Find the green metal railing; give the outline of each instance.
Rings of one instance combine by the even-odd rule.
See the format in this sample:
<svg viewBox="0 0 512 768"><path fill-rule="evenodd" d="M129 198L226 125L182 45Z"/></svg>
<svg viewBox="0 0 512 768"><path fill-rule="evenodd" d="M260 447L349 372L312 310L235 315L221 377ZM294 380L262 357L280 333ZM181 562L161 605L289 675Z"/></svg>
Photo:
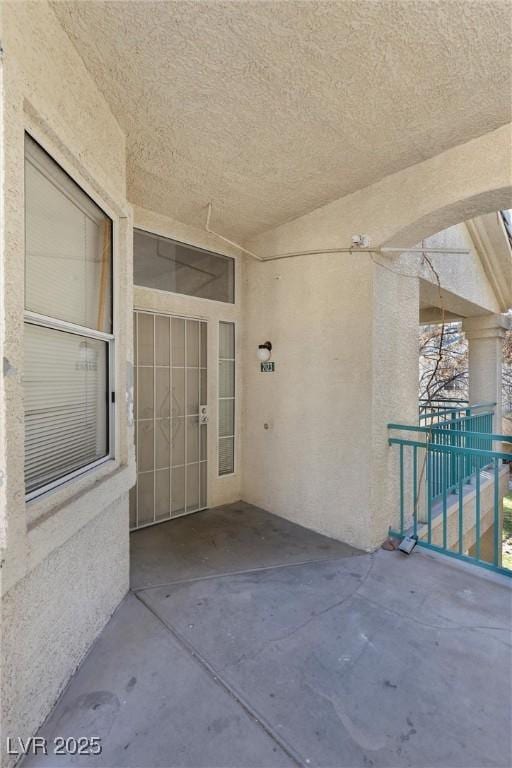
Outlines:
<svg viewBox="0 0 512 768"><path fill-rule="evenodd" d="M444 400L420 401L419 408L419 423L423 426L430 426L443 421L471 416L485 411L493 413L496 403L487 402L470 405L466 402L461 400L454 399L450 400Z"/></svg>
<svg viewBox="0 0 512 768"><path fill-rule="evenodd" d="M493 445L489 437L492 433L494 411L488 409L494 407L493 404L482 404L474 406L461 408L454 408L433 414L429 412L420 415L420 425L423 420L422 427L427 429L427 437L436 444L492 451ZM465 455L461 462L455 453L449 456L447 469L445 466L446 460L442 453L427 453L427 472L432 503L441 496L445 489L449 494L457 487L461 479L465 483L477 469L482 469L487 461L485 457L480 458L473 455Z"/></svg>
<svg viewBox="0 0 512 768"><path fill-rule="evenodd" d="M492 433L493 412L489 403L446 409L441 413L423 412L419 420L428 423L419 425L389 424L389 444L399 448L399 530L389 530L393 536L415 535L421 545L511 576L511 571L501 567L502 504L502 492L507 486L503 462L511 460L511 454L496 450L495 445L501 443L512 443L512 437ZM414 440L404 436L397 436L398 432L415 432Z"/></svg>
<svg viewBox="0 0 512 768"><path fill-rule="evenodd" d="M420 399L419 404L420 421L427 414L441 414L448 411L452 412L461 409L467 409L469 406L469 401L465 399L455 398L442 398L438 399Z"/></svg>

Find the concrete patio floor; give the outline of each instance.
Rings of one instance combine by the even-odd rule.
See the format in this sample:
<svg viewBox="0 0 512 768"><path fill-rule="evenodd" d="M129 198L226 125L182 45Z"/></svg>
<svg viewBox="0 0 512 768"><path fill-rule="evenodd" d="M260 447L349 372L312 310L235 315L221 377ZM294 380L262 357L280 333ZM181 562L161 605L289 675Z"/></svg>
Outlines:
<svg viewBox="0 0 512 768"><path fill-rule="evenodd" d="M143 530L132 535L132 590L115 613L40 731L41 736L100 736L104 752L98 757L30 757L23 765L76 765L141 768L185 766L192 768L269 768L292 765L355 768L359 766L478 768L511 765L511 591L505 581L417 550L408 558L396 552L362 553L239 502Z"/></svg>

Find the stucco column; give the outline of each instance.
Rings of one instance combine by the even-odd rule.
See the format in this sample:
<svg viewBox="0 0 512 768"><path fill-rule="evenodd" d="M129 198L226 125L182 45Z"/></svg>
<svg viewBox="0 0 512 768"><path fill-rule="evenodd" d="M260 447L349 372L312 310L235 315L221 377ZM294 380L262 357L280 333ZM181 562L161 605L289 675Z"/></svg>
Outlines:
<svg viewBox="0 0 512 768"><path fill-rule="evenodd" d="M390 259L385 266L375 264L373 270L371 315L372 319L372 337L370 379L371 383L371 397L368 404L368 418L370 434L365 436L364 449L367 453L367 481L370 487L369 518L367 537L367 548L373 549L379 546L387 536L389 527L399 529L400 454L398 446L388 446L390 434L387 424L392 423L415 425L418 420L418 330L419 308L419 281L401 275L396 263ZM412 451L405 451L405 480L404 489L407 502L406 516L408 521L412 515L410 500L412 496Z"/></svg>
<svg viewBox="0 0 512 768"><path fill-rule="evenodd" d="M469 354L469 403L496 402L494 426L494 432L502 433L502 377L503 341L506 331L509 327L509 319L504 315L486 315L476 317L466 318L463 322L463 329L468 340Z"/></svg>

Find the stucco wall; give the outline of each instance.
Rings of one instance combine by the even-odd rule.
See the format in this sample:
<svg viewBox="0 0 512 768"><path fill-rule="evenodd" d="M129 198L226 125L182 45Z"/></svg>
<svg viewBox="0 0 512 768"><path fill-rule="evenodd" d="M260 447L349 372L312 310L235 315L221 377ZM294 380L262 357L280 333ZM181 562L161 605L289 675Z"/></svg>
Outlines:
<svg viewBox="0 0 512 768"><path fill-rule="evenodd" d="M444 302L439 300L436 277L429 266L424 263L419 270L420 277L435 286L433 297L436 306L443 302L446 311L451 311L455 314L461 311L465 315L481 314L485 311L496 313L502 311L485 271L466 224L462 222L424 239L419 245L434 248L456 248L469 249L469 254L430 254L429 258L439 278L446 297ZM401 258L404 264L416 262L414 257L405 255ZM446 292L454 293L457 297L454 301ZM468 302L475 306L468 306Z"/></svg>
<svg viewBox="0 0 512 768"><path fill-rule="evenodd" d="M237 249L224 245L219 239L203 230L185 225L171 218L134 206L134 226L144 230L235 258L235 303L232 304L134 286L134 308L201 319L208 321L207 357L208 361L208 453L207 500L210 507L239 500L241 496L242 405L244 393L242 386L242 289L243 261ZM235 472L229 475L218 476L218 348L219 332L218 325L220 321L235 322L236 366L235 395Z"/></svg>
<svg viewBox="0 0 512 768"><path fill-rule="evenodd" d="M99 629L103 626L128 587L128 490L134 479L132 437L129 417L131 346L131 212L125 197L125 137L47 2L2 3L2 122L1 209L0 342L4 365L0 388L0 455L3 463L0 478L0 542L2 549L2 705L3 735L27 737L36 730ZM23 427L24 185L24 130L28 131L114 220L114 324L116 336L116 459L25 505Z"/></svg>
<svg viewBox="0 0 512 768"><path fill-rule="evenodd" d="M361 543L360 529L368 525L368 487L356 479L367 472L367 442L359 438L370 431L372 294L370 261L348 256L344 259L326 255L318 257L305 257L266 264L247 260L244 305L246 332L244 347L244 456L243 499L301 524L352 543ZM276 368L274 373L261 373L256 354L258 345L269 339L273 346L272 355Z"/></svg>
<svg viewBox="0 0 512 768"><path fill-rule="evenodd" d="M2 613L3 630L2 651L4 661L2 727L5 735L28 737L43 720L67 681L126 592L128 577L128 529L126 515L127 498L126 493L41 562L10 590L3 598Z"/></svg>
<svg viewBox="0 0 512 768"><path fill-rule="evenodd" d="M398 508L399 482L399 452L388 444L389 433L387 423L415 424L418 417L418 321L419 287L418 280L407 272L403 274L387 267L377 266L375 270L373 286L372 342L372 394L371 435L369 441L370 458L367 478L370 488L370 503L371 525L366 533L366 547L372 549L379 546L387 535L392 518Z"/></svg>
<svg viewBox="0 0 512 768"><path fill-rule="evenodd" d="M388 492L385 480L388 461L394 460L386 450L386 420L413 415L408 403L412 400L416 409L417 369L417 285L375 265L368 255L346 254L302 257L265 264L247 260L245 276L244 318L246 329L244 345L244 387L243 498L296 522L368 550L386 535L383 499L373 499L369 478L379 473L383 497ZM268 339L272 342L276 373L261 373L256 356L257 345ZM405 375L389 381L389 377L405 367ZM412 353L414 367L403 366Z"/></svg>
<svg viewBox="0 0 512 768"><path fill-rule="evenodd" d="M398 507L397 450L389 447L387 423L417 423L419 284L436 280L417 254L372 257L369 253L341 253L297 257L264 263L248 258L245 270L243 314L246 328L244 347L244 387L243 498L294 521L368 550L380 545ZM432 261L443 286L456 293L460 307L481 313L500 310L464 223L432 236L424 244L433 247L469 247L468 255L432 255ZM272 342L276 373L261 373L256 358L256 346L268 339Z"/></svg>

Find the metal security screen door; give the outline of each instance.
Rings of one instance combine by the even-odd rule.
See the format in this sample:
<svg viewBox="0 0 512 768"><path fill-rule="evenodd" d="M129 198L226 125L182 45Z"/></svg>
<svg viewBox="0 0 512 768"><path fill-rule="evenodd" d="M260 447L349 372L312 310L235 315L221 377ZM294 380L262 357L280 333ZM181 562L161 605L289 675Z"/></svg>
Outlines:
<svg viewBox="0 0 512 768"><path fill-rule="evenodd" d="M135 433L137 468L137 482L130 499L130 529L133 530L197 511L207 506L207 426L206 422L207 394L207 323L199 320L139 311L134 311L135 375Z"/></svg>

